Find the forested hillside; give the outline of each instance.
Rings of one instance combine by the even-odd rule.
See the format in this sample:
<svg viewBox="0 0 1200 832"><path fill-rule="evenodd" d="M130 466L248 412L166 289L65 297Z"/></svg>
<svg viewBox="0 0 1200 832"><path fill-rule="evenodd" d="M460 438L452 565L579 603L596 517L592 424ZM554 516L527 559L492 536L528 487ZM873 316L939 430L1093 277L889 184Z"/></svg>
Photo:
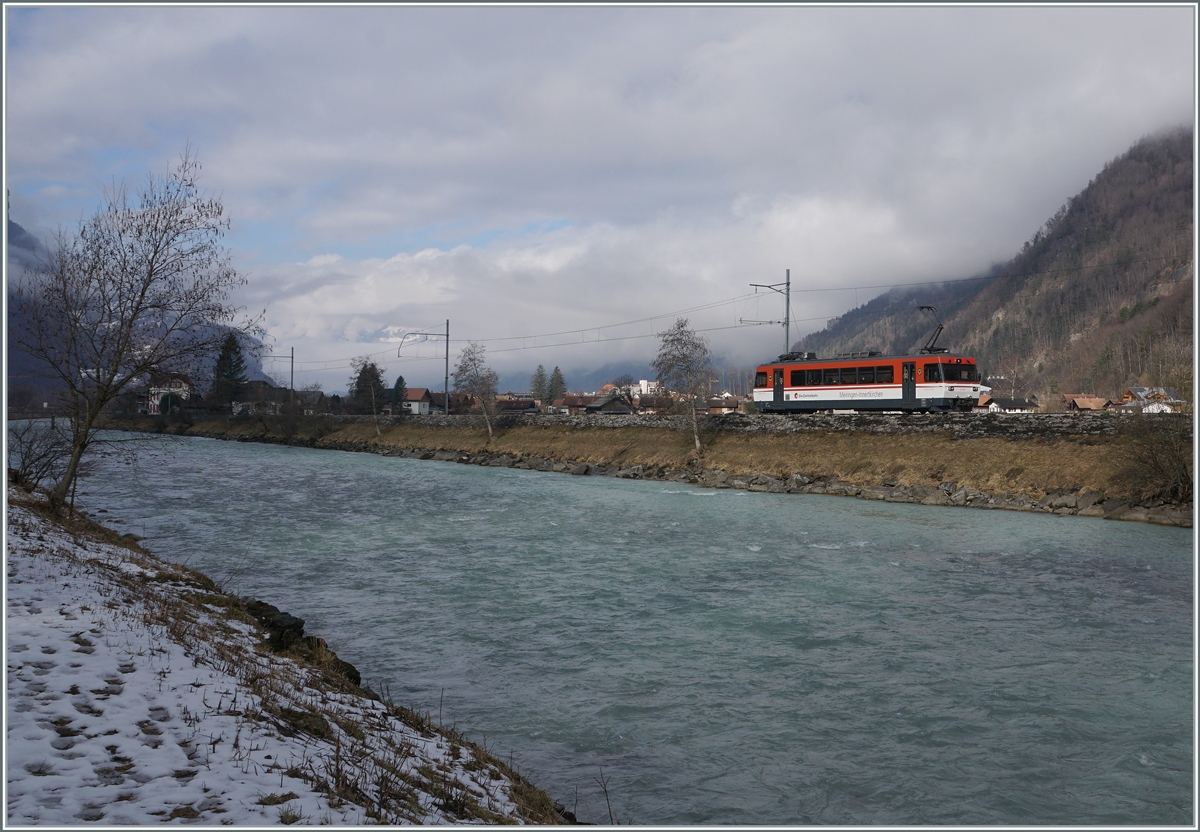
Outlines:
<svg viewBox="0 0 1200 832"><path fill-rule="evenodd" d="M1191 400L1193 325L1193 131L1181 129L1144 139L1105 167L1081 193L1067 201L1012 260L972 279L888 293L830 322L826 329L803 338L795 347L825 355L869 349L900 353L921 347L933 328L917 307L935 305L947 329L939 344L977 355L985 373L1005 376L1005 393L1035 393L1047 400L1062 392L1085 392L1112 397L1129 385L1173 386Z"/></svg>

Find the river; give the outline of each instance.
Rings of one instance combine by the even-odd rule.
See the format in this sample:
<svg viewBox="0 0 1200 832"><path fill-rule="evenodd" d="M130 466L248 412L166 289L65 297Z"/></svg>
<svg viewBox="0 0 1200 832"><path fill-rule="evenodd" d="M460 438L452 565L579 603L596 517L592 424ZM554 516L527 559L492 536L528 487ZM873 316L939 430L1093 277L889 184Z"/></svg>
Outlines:
<svg viewBox="0 0 1200 832"><path fill-rule="evenodd" d="M650 824L1191 824L1193 811L1193 538L1190 530L1071 517L882 503L812 495L779 495L199 439L146 441L136 461L98 460L79 487L79 503L114 528L139 534L156 555L200 569L239 593L264 599L298 616L394 701L430 712L506 759L586 821Z"/></svg>

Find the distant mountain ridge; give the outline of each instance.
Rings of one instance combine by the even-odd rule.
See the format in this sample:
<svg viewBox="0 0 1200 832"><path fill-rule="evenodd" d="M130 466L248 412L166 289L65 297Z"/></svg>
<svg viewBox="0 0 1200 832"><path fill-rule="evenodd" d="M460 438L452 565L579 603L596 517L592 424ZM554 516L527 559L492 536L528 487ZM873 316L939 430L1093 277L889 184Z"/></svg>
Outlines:
<svg viewBox="0 0 1200 832"><path fill-rule="evenodd" d="M1183 127L1143 139L1104 168L1083 191L1068 200L1011 260L971 279L891 291L829 322L825 329L802 338L793 348L825 355L873 349L889 352L910 352L923 345L934 327L916 308L922 305L935 305L946 330L938 345L976 355L985 373L1003 377L1008 392L1053 396L1060 392L1087 392L1112 397L1128 386L1173 386L1192 395L1191 363L1193 347L1193 131Z"/></svg>

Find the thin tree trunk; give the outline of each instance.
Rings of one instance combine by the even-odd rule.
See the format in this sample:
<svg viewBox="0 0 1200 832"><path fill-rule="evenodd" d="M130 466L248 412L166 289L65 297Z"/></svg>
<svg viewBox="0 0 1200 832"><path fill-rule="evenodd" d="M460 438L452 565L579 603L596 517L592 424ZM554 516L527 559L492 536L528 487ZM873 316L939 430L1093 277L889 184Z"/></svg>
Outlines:
<svg viewBox="0 0 1200 832"><path fill-rule="evenodd" d="M698 434L698 427L696 414L695 401L693 400L691 404L691 417L693 428L695 447L698 454L700 453L702 449L700 440Z"/></svg>
<svg viewBox="0 0 1200 832"><path fill-rule="evenodd" d="M62 477L49 494L52 509L56 510L65 504L69 493L76 478L78 467L86 446L75 440L72 444L72 449L67 468Z"/></svg>
<svg viewBox="0 0 1200 832"><path fill-rule="evenodd" d="M481 411L484 417L489 437L489 444L493 436L493 432L488 415L487 406L486 402L481 400Z"/></svg>

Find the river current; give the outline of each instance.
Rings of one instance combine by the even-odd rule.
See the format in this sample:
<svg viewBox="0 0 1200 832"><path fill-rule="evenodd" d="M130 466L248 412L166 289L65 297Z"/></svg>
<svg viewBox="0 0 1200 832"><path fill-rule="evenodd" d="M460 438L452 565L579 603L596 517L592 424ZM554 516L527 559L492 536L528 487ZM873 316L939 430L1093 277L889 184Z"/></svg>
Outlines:
<svg viewBox="0 0 1200 832"><path fill-rule="evenodd" d="M199 439L146 441L136 463L99 459L80 485L78 501L107 524L142 536L151 550L297 615L393 701L430 712L507 759L585 821L649 824L1191 824L1193 816L1193 538L1190 530L1081 518L884 503L811 495L779 495Z"/></svg>

